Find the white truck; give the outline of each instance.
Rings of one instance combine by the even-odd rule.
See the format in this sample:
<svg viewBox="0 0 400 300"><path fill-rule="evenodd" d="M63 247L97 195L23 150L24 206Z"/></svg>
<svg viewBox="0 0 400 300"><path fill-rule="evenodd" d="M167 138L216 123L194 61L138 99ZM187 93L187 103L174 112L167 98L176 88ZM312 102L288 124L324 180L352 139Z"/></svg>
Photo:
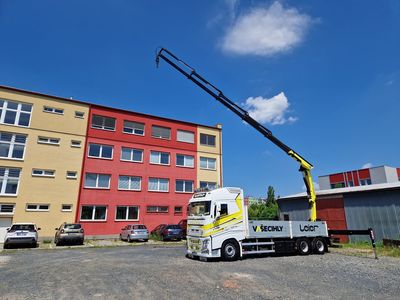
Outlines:
<svg viewBox="0 0 400 300"><path fill-rule="evenodd" d="M192 257L198 257L203 260L222 257L224 260L233 261L245 255L271 253L292 253L297 252L303 256L311 253L322 254L327 251L329 243L327 223L323 221L282 221L260 220L249 220L242 189L234 187L225 187L212 190L194 193L189 202L189 208L187 226L187 256Z"/></svg>

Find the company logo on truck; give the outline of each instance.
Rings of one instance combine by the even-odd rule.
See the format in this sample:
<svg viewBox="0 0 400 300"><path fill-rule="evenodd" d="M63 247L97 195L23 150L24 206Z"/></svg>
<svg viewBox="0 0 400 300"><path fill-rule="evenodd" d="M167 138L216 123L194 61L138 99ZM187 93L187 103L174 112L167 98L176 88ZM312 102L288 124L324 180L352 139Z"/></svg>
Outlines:
<svg viewBox="0 0 400 300"><path fill-rule="evenodd" d="M283 226L268 226L261 225L257 226L252 226L253 230L256 232L281 232L283 230Z"/></svg>
<svg viewBox="0 0 400 300"><path fill-rule="evenodd" d="M300 231L305 232L312 231L316 231L316 230L318 227L318 225L303 225L305 226L300 225Z"/></svg>

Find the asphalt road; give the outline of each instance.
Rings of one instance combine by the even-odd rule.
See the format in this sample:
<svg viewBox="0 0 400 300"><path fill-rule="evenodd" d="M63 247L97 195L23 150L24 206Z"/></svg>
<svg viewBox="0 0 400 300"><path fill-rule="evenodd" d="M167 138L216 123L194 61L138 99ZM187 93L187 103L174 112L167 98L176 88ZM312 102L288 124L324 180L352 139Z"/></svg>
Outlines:
<svg viewBox="0 0 400 300"><path fill-rule="evenodd" d="M382 258L375 260L371 258L347 256L331 253L323 255L250 258L235 262L202 262L185 258L185 250L183 246L150 246L143 245L134 247L90 248L45 250L33 249L3 251L0 255L0 299L7 299L177 299L319 299L400 299L400 260L393 258Z"/></svg>

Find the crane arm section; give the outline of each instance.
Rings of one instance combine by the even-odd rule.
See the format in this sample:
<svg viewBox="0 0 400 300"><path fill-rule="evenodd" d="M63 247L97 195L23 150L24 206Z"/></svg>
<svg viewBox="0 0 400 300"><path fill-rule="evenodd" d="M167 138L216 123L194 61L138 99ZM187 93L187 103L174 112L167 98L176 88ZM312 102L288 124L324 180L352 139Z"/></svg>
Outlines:
<svg viewBox="0 0 400 300"><path fill-rule="evenodd" d="M224 93L201 76L194 69L165 48L161 48L157 53L156 59L157 67L161 58L162 59L183 75L210 95L258 131L287 154L296 160L300 165L299 171L302 172L304 181L307 191L309 205L310 221L316 221L316 198L313 181L311 174L312 164L310 163L297 153L273 135L271 131L251 117L248 112L235 103L223 94Z"/></svg>

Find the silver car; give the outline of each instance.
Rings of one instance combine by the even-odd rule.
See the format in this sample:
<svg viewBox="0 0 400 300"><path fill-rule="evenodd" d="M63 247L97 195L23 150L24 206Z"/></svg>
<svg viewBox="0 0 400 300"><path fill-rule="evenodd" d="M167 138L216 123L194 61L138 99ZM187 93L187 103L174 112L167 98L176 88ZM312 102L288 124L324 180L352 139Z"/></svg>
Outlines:
<svg viewBox="0 0 400 300"><path fill-rule="evenodd" d="M38 237L38 231L41 228L37 228L36 224L32 223L16 223L12 224L11 228L7 228L7 232L5 236L3 248L6 249L13 245L29 245L32 247L37 247Z"/></svg>
<svg viewBox="0 0 400 300"><path fill-rule="evenodd" d="M131 242L135 240L142 240L146 242L148 241L149 237L149 233L145 225L141 224L131 224L133 225L128 225L121 229L120 238L122 240L126 240L129 242Z"/></svg>

